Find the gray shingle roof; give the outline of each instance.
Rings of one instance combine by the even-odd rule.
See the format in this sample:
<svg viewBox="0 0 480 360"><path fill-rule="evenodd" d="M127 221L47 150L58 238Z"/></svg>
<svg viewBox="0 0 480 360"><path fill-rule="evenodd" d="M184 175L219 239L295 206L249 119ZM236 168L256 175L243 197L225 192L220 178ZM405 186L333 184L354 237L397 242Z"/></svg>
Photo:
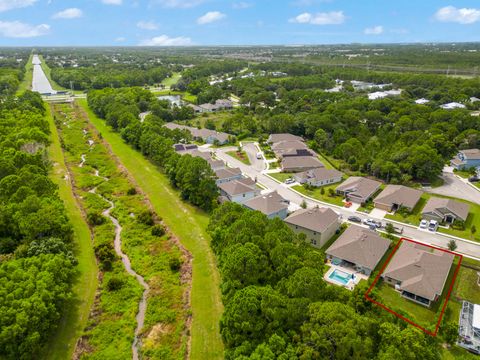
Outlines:
<svg viewBox="0 0 480 360"><path fill-rule="evenodd" d="M246 181L240 180L235 180L220 184L218 187L224 192L230 196L232 196L239 195L256 191L255 184L251 184L248 180L249 179L245 179Z"/></svg>
<svg viewBox="0 0 480 360"><path fill-rule="evenodd" d="M404 206L408 208L413 209L422 196L423 192L419 190L411 188L401 185L389 185L374 199L374 203L378 203L390 206L394 204Z"/></svg>
<svg viewBox="0 0 480 360"><path fill-rule="evenodd" d="M451 199L445 198L431 197L423 209L421 214L429 213L433 213L442 218L443 218L445 214L443 209L445 209L453 214L458 218L465 221L468 217L470 206L466 203L465 203Z"/></svg>
<svg viewBox="0 0 480 360"><path fill-rule="evenodd" d="M261 195L252 199L251 199L244 203L245 206L253 210L256 210L268 215L278 212L284 209L288 209L288 201L285 199L275 191L265 195Z"/></svg>
<svg viewBox="0 0 480 360"><path fill-rule="evenodd" d="M329 180L335 178L341 177L345 174L335 169L328 169L321 167L323 168L318 168L305 171L296 175L299 179L310 180L320 181L325 180Z"/></svg>
<svg viewBox="0 0 480 360"><path fill-rule="evenodd" d="M356 225L352 225L344 231L344 233L327 249L326 254L363 266L369 269L373 270L389 248L390 241L380 236L376 232Z"/></svg>
<svg viewBox="0 0 480 360"><path fill-rule="evenodd" d="M437 295L441 295L454 258L453 254L409 241L404 240L389 263L383 274L384 277L388 277L400 281L402 289L430 300L434 300Z"/></svg>
<svg viewBox="0 0 480 360"><path fill-rule="evenodd" d="M373 195L377 189L381 186L381 183L377 181L362 177L352 176L346 180L340 185L336 189L337 191L348 192L362 198L367 198Z"/></svg>
<svg viewBox="0 0 480 360"><path fill-rule="evenodd" d="M216 177L219 179L224 179L233 177L241 175L242 173L240 168L227 168L223 169L220 169L215 171Z"/></svg>
<svg viewBox="0 0 480 360"><path fill-rule="evenodd" d="M336 212L329 208L321 207L314 207L316 208L298 210L290 215L284 221L292 225L298 226L317 232L322 233L326 230L333 224L339 222L339 216Z"/></svg>
<svg viewBox="0 0 480 360"><path fill-rule="evenodd" d="M304 170L321 167L324 167L324 164L315 157L309 156L295 156L291 157L286 157L282 159L281 165L282 169L287 171L290 169L306 169Z"/></svg>

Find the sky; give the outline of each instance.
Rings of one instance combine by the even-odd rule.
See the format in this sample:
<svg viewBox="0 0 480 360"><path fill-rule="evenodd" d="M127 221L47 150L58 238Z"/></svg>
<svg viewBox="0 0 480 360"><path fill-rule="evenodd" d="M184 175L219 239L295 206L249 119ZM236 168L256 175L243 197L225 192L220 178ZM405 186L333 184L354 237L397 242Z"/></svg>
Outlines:
<svg viewBox="0 0 480 360"><path fill-rule="evenodd" d="M456 42L480 41L480 1L474 0L294 0L0 0L0 46L100 46L105 45L128 46L246 45L321 44L367 43Z"/></svg>

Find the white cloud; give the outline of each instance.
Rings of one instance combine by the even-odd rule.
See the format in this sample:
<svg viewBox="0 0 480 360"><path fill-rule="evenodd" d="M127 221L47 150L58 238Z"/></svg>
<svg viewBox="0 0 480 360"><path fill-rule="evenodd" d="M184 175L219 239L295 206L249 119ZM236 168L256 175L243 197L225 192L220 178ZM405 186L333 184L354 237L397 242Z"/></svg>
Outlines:
<svg viewBox="0 0 480 360"><path fill-rule="evenodd" d="M173 37L173 38L166 35L162 35L155 37L141 41L139 45L142 46L184 46L191 45L192 43L190 38L181 36L182 37Z"/></svg>
<svg viewBox="0 0 480 360"><path fill-rule="evenodd" d="M345 22L346 17L342 11L332 11L328 12L312 14L307 12L301 14L293 18L289 19L289 22L293 23L297 23L319 25L330 25L341 24Z"/></svg>
<svg viewBox="0 0 480 360"><path fill-rule="evenodd" d="M122 0L102 0L102 3L109 5L122 5Z"/></svg>
<svg viewBox="0 0 480 360"><path fill-rule="evenodd" d="M226 17L226 15L218 11L210 11L205 14L197 19L197 23L201 25L202 25L214 22L222 19Z"/></svg>
<svg viewBox="0 0 480 360"><path fill-rule="evenodd" d="M240 1L242 2L236 2L232 4L232 7L235 9L246 9L253 6L253 4L246 2Z"/></svg>
<svg viewBox="0 0 480 360"><path fill-rule="evenodd" d="M141 29L148 30L157 30L159 25L152 21L140 21L137 23L137 27Z"/></svg>
<svg viewBox="0 0 480 360"><path fill-rule="evenodd" d="M113 41L118 42L125 42L126 40L126 38L124 37L118 37Z"/></svg>
<svg viewBox="0 0 480 360"><path fill-rule="evenodd" d="M166 8L190 8L195 7L205 2L205 0L156 0L155 3L157 3Z"/></svg>
<svg viewBox="0 0 480 360"><path fill-rule="evenodd" d="M81 9L75 8L68 8L53 15L52 18L57 19L68 19L79 18L83 16L83 13Z"/></svg>
<svg viewBox="0 0 480 360"><path fill-rule="evenodd" d="M384 30L383 26L373 26L375 27L367 28L364 31L365 34L370 35L378 35L383 33L384 31Z"/></svg>
<svg viewBox="0 0 480 360"><path fill-rule="evenodd" d="M22 8L30 6L39 0L0 0L0 12L11 10L11 9Z"/></svg>
<svg viewBox="0 0 480 360"><path fill-rule="evenodd" d="M461 24L471 24L476 22L480 20L480 9L470 8L457 8L453 6L448 6L441 8L435 13L434 18L441 22L453 22Z"/></svg>
<svg viewBox="0 0 480 360"><path fill-rule="evenodd" d="M12 38L28 38L41 36L45 35L49 33L50 27L48 24L32 25L20 22L21 21L0 21L0 36Z"/></svg>

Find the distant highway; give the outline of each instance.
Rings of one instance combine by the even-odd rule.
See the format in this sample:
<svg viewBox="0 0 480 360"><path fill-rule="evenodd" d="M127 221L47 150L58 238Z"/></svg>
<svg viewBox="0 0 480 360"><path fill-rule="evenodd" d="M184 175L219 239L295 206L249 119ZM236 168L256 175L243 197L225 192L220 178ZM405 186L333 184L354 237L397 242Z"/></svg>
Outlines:
<svg viewBox="0 0 480 360"><path fill-rule="evenodd" d="M33 67L32 90L39 93L43 95L53 95L57 93L52 87L50 83L41 66L41 61L38 55L33 55L32 62Z"/></svg>

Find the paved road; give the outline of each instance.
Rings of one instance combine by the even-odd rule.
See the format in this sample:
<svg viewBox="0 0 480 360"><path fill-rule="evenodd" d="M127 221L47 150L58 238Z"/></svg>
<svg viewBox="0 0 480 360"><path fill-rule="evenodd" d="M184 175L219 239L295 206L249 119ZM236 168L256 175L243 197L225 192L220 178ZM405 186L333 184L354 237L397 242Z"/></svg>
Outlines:
<svg viewBox="0 0 480 360"><path fill-rule="evenodd" d="M220 148L215 151L216 156L232 167L239 167L245 175L257 180L260 184L271 190L276 190L279 194L293 203L300 204L305 201L308 207L313 207L319 205L329 207L341 215L344 220L349 216L354 215L360 217L362 220L366 218L374 218L369 214L364 214L358 213L353 210L325 203L305 197L291 189L285 184L281 184L277 182L252 166L248 166L226 154L226 152L232 150L229 148ZM418 241L444 248L447 248L450 237L440 233L434 233L424 230L407 226L402 224L404 231L403 236L414 239ZM480 243L472 243L461 239L457 239L457 251L468 256L480 259ZM385 219L374 219L385 223Z"/></svg>
<svg viewBox="0 0 480 360"><path fill-rule="evenodd" d="M41 94L56 94L56 91L52 87L41 66L41 61L37 55L33 55L32 63L33 67L32 90Z"/></svg>
<svg viewBox="0 0 480 360"><path fill-rule="evenodd" d="M441 177L444 181L443 185L437 188L425 189L426 192L442 195L455 197L464 199L475 203L480 204L480 191L475 190L472 186L468 184L466 180L460 179L454 174L451 167L446 167L443 172Z"/></svg>
<svg viewBox="0 0 480 360"><path fill-rule="evenodd" d="M259 150L255 144L256 143L244 143L242 147L242 148L246 153L250 161L251 165L254 169L258 171L262 171L265 169L266 165L265 161L262 157L262 159L257 159L257 154Z"/></svg>

